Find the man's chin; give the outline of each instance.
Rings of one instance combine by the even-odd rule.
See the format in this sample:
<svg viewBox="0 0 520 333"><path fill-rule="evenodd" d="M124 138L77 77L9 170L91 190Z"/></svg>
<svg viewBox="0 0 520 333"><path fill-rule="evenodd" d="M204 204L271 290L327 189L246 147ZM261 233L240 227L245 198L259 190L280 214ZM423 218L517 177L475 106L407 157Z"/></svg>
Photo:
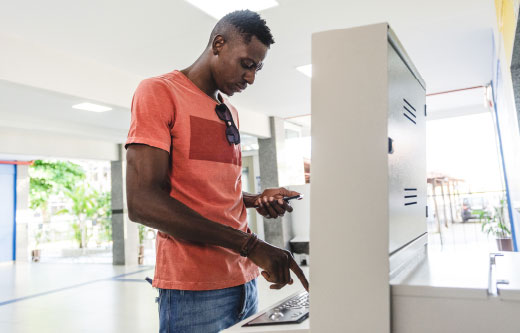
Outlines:
<svg viewBox="0 0 520 333"><path fill-rule="evenodd" d="M223 93L229 97L230 97L234 95L235 91L231 90L225 90L227 91L221 90L222 94Z"/></svg>

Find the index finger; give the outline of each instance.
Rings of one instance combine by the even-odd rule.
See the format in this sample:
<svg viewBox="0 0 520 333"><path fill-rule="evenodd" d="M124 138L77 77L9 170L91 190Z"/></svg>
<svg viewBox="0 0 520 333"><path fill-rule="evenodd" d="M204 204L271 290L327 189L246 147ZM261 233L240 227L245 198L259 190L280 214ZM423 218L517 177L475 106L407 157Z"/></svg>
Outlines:
<svg viewBox="0 0 520 333"><path fill-rule="evenodd" d="M279 191L277 195L275 195L276 198L280 198L294 196L300 195L300 193L298 192L289 190L283 187L282 187L278 189Z"/></svg>
<svg viewBox="0 0 520 333"><path fill-rule="evenodd" d="M309 283L306 278L303 272L296 262L292 256L291 255L289 259L290 261L290 268L296 275L301 282L304 287L306 291L309 291Z"/></svg>
<svg viewBox="0 0 520 333"><path fill-rule="evenodd" d="M281 191L284 197L289 197L301 195L301 193L294 191L292 191L284 189L286 191Z"/></svg>
<svg viewBox="0 0 520 333"><path fill-rule="evenodd" d="M288 201L284 201L283 204L283 208L286 209L284 210L289 212L289 213L293 211L293 209L289 202Z"/></svg>

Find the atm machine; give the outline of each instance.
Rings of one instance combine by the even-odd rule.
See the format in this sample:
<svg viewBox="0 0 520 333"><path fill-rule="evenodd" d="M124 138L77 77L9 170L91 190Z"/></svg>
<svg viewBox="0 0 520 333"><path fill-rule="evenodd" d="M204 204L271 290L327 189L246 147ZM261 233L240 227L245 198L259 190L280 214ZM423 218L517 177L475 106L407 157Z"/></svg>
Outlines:
<svg viewBox="0 0 520 333"><path fill-rule="evenodd" d="M318 33L313 36L312 125L312 187L310 248L312 267L310 274L310 328L312 332L386 332L403 333L520 332L520 257L517 252L437 254L427 252L426 218L428 214L426 180L425 124L427 117L424 81L396 36L386 23L362 27Z"/></svg>
<svg viewBox="0 0 520 333"><path fill-rule="evenodd" d="M420 262L426 255L427 230L426 225L427 205L425 133L427 111L425 101L425 83L396 36L386 23L347 29L322 32L313 35L312 56L313 68L312 91L312 184L310 255L311 268L310 329L317 332L391 332L391 302L390 277L406 272L410 262Z"/></svg>
<svg viewBox="0 0 520 333"><path fill-rule="evenodd" d="M312 37L312 162L310 248L310 318L298 325L255 327L242 327L252 317L233 327L229 332L332 332L379 333L520 332L520 257L515 253L452 256L428 256L426 219L428 214L427 199L425 136L427 109L425 102L425 82L389 25L383 23L360 27L315 33Z"/></svg>

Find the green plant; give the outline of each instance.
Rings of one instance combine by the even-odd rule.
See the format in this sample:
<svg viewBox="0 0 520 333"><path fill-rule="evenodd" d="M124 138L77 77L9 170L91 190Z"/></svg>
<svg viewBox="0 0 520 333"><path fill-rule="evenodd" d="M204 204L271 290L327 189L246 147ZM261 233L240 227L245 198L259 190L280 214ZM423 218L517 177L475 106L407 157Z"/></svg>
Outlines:
<svg viewBox="0 0 520 333"><path fill-rule="evenodd" d="M72 228L74 232L74 238L78 243L80 247L81 249L82 247L82 240L83 240L82 236L82 232L80 224L81 223L75 222L72 223Z"/></svg>
<svg viewBox="0 0 520 333"><path fill-rule="evenodd" d="M147 229L144 225L140 224L138 224L139 241L139 245L143 245L144 243L145 236L147 231Z"/></svg>
<svg viewBox="0 0 520 333"><path fill-rule="evenodd" d="M38 248L41 243L43 239L42 229L38 229L34 234L35 246L35 248Z"/></svg>
<svg viewBox="0 0 520 333"><path fill-rule="evenodd" d="M475 210L474 212L478 215L479 219L480 222L482 223L487 220L491 218L493 218L492 217L489 212L488 212L485 210Z"/></svg>
<svg viewBox="0 0 520 333"><path fill-rule="evenodd" d="M494 213L492 217L487 214L485 216L481 216L482 221L482 225L481 229L488 235L492 235L496 238L507 238L511 236L511 232L507 221L505 217L505 208L506 204L504 199L501 198L499 207L494 207Z"/></svg>
<svg viewBox="0 0 520 333"><path fill-rule="evenodd" d="M111 208L111 192L103 192L95 197L95 202L97 210L97 213L93 220L100 225L101 232L99 241L103 240L106 241L112 241L112 231Z"/></svg>
<svg viewBox="0 0 520 333"><path fill-rule="evenodd" d="M57 194L64 190L72 190L78 182L85 178L85 173L79 165L70 162L56 161L51 161L35 160L30 169L30 176L29 197L31 209L40 209L44 223L50 222L50 215L48 207L48 202L51 195Z"/></svg>
<svg viewBox="0 0 520 333"><path fill-rule="evenodd" d="M62 214L66 213L74 216L76 219L72 226L74 230L74 235L79 244L79 248L85 248L89 237L87 227L87 221L98 221L104 223L104 228L106 233L111 235L111 227L109 224L111 212L110 211L110 193L101 193L91 188L88 184L80 183L77 186L70 190L66 190L65 194L72 202L71 208L66 208L59 211L55 214Z"/></svg>

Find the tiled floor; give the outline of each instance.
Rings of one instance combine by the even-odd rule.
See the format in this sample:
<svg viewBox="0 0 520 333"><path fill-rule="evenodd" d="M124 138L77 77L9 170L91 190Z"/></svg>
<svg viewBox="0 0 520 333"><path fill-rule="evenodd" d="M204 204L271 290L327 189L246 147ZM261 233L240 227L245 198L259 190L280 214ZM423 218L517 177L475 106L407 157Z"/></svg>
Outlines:
<svg viewBox="0 0 520 333"><path fill-rule="evenodd" d="M140 266L128 267L105 264L2 263L0 267L0 332L32 333L99 332L158 332L157 306L154 300L158 293L143 278L153 276L153 266ZM261 276L258 280L259 296L259 308L263 309L297 291L303 288L298 282L279 291L269 289L265 280Z"/></svg>
<svg viewBox="0 0 520 333"><path fill-rule="evenodd" d="M142 279L147 276L153 276L153 267L127 267L107 265L44 264L46 263L30 264L19 263L15 264L0 264L0 332L146 332L157 331L157 310L154 300L157 292Z"/></svg>
<svg viewBox="0 0 520 333"><path fill-rule="evenodd" d="M439 252L482 252L487 253L497 251L497 245L494 237L486 235L481 229L481 223L477 221L471 221L464 223L450 223L448 228L443 226L440 233L432 230L429 231L428 246L430 251Z"/></svg>

